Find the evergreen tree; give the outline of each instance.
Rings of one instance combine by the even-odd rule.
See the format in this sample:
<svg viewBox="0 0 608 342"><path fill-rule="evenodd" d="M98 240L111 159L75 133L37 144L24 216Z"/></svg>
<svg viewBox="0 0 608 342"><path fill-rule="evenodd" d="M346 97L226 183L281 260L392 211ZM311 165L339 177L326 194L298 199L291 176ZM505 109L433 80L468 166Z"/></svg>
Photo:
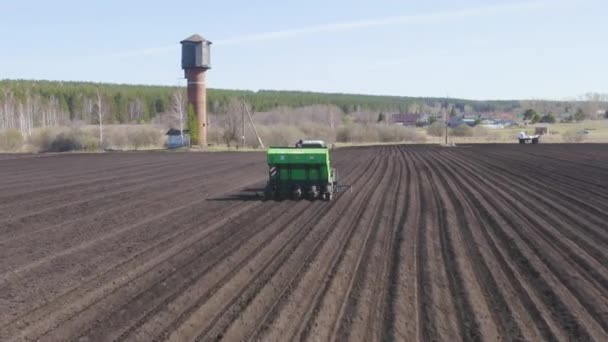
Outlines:
<svg viewBox="0 0 608 342"><path fill-rule="evenodd" d="M385 114L381 112L380 112L378 116L377 122L380 123L384 123L386 121Z"/></svg>
<svg viewBox="0 0 608 342"><path fill-rule="evenodd" d="M548 123L555 123L556 121L556 119L554 115L550 113L541 118L541 122Z"/></svg>
<svg viewBox="0 0 608 342"><path fill-rule="evenodd" d="M574 115L574 121L579 122L579 121L583 121L585 118L585 114L582 109L579 108Z"/></svg>
<svg viewBox="0 0 608 342"><path fill-rule="evenodd" d="M533 124L538 123L541 119L540 115L539 114L535 112L532 117L531 120L531 121Z"/></svg>
<svg viewBox="0 0 608 342"><path fill-rule="evenodd" d="M531 109L527 109L523 114L523 119L526 120L532 120L533 118L534 117L539 115L535 110Z"/></svg>
<svg viewBox="0 0 608 342"><path fill-rule="evenodd" d="M198 144L199 140L198 123L197 116L192 105L193 104L189 104L188 109L188 118L187 116L188 127L190 135L191 140L191 144L196 145Z"/></svg>
<svg viewBox="0 0 608 342"><path fill-rule="evenodd" d="M455 107L452 107L450 111L449 117L452 118L456 116L457 116L456 110Z"/></svg>

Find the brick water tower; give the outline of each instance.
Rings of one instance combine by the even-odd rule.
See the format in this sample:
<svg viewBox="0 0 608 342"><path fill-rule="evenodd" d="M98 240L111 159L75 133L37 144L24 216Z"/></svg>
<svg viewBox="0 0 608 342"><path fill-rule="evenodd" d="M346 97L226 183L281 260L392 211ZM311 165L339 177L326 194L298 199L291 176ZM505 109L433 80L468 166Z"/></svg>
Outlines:
<svg viewBox="0 0 608 342"><path fill-rule="evenodd" d="M182 65L187 81L188 103L188 109L191 105L197 117L198 125L198 141L193 142L202 147L207 147L207 126L206 103L206 71L211 68L210 57L210 45L213 43L196 34L180 42L182 46Z"/></svg>

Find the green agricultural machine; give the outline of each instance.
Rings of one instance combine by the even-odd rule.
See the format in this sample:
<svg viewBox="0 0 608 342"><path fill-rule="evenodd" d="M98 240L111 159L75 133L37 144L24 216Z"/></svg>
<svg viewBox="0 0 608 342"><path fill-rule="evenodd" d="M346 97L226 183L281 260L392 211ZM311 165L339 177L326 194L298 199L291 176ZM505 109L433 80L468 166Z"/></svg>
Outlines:
<svg viewBox="0 0 608 342"><path fill-rule="evenodd" d="M269 180L264 192L264 198L278 200L287 198L296 199L306 198L311 200L319 198L328 201L332 200L340 188L350 188L350 186L338 186L337 171L331 166L330 152L326 145L323 141L301 141L294 147L269 147L267 154L269 169Z"/></svg>

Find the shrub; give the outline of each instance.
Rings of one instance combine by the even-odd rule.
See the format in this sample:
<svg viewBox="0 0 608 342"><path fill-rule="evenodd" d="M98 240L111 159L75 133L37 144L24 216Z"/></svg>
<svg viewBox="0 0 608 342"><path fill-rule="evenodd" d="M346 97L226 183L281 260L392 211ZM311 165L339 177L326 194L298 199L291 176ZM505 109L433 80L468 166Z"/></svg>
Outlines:
<svg viewBox="0 0 608 342"><path fill-rule="evenodd" d="M351 143L362 142L376 142L380 141L379 133L376 125L349 124L339 128L337 132L336 140L339 142Z"/></svg>
<svg viewBox="0 0 608 342"><path fill-rule="evenodd" d="M354 124L353 124L340 127L337 132L336 139L339 142L352 143L375 142L420 142L424 141L424 137L421 135L413 128L398 126L392 126L372 124L368 125Z"/></svg>
<svg viewBox="0 0 608 342"><path fill-rule="evenodd" d="M578 130L574 129L567 130L569 131L564 132L562 136L562 140L565 142L574 143L578 143L583 141L585 137L585 135L580 133Z"/></svg>
<svg viewBox="0 0 608 342"><path fill-rule="evenodd" d="M293 146L298 140L307 138L306 136L298 127L285 125L274 125L270 126L264 126L256 127L265 145L270 146ZM255 134L247 134L247 141L249 146L257 146L258 144Z"/></svg>
<svg viewBox="0 0 608 342"><path fill-rule="evenodd" d="M82 129L72 128L55 136L52 140L50 146L47 150L42 150L42 152L57 152L80 151L88 151L97 150L99 147L97 137L93 136L93 134Z"/></svg>
<svg viewBox="0 0 608 342"><path fill-rule="evenodd" d="M32 133L28 139L28 147L31 152L42 152L49 151L53 142L54 138L62 131L57 128L41 128L39 129L34 129Z"/></svg>
<svg viewBox="0 0 608 342"><path fill-rule="evenodd" d="M354 134L353 133L353 126L351 125L346 125L348 126L343 126L341 127L337 130L336 139L337 142L352 142Z"/></svg>
<svg viewBox="0 0 608 342"><path fill-rule="evenodd" d="M161 142L162 136L161 131L151 126L136 126L129 129L128 133L128 137L129 145L136 150L143 147L159 147L163 144Z"/></svg>
<svg viewBox="0 0 608 342"><path fill-rule="evenodd" d="M444 136L445 132L445 124L441 122L433 122L427 129L427 133L431 136L437 137L441 137Z"/></svg>
<svg viewBox="0 0 608 342"><path fill-rule="evenodd" d="M73 132L63 132L56 136L52 141L50 146L48 150L42 152L62 152L82 150L83 146L78 136Z"/></svg>
<svg viewBox="0 0 608 342"><path fill-rule="evenodd" d="M400 132L401 134L400 130L405 130L405 128L403 127L391 126L379 126L374 128L378 131L379 142L396 142L401 141Z"/></svg>
<svg viewBox="0 0 608 342"><path fill-rule="evenodd" d="M16 129L9 129L4 131L0 131L0 151L7 151L11 152L18 151L22 147L24 143L24 139L20 131Z"/></svg>
<svg viewBox="0 0 608 342"><path fill-rule="evenodd" d="M56 152L79 151L83 150L90 151L95 150L99 148L98 142L98 138L93 131L87 130L80 128L40 128L33 131L28 140L28 150L32 152Z"/></svg>
<svg viewBox="0 0 608 342"><path fill-rule="evenodd" d="M328 143L333 143L335 140L335 134L328 125L324 125L315 123L308 123L297 126L304 134L303 138L310 139L318 140L323 140Z"/></svg>
<svg viewBox="0 0 608 342"><path fill-rule="evenodd" d="M484 127L480 126L476 126L471 128L474 136L479 137L484 137L490 134L490 130Z"/></svg>
<svg viewBox="0 0 608 342"><path fill-rule="evenodd" d="M501 138L499 133L494 129L489 129L482 126L476 126L472 128L474 138L475 137L482 138L483 141L497 141Z"/></svg>
<svg viewBox="0 0 608 342"><path fill-rule="evenodd" d="M104 133L103 148L111 150L118 150L127 149L129 144L128 137L128 133L126 127L115 126L104 128Z"/></svg>
<svg viewBox="0 0 608 342"><path fill-rule="evenodd" d="M208 142L208 144L214 145L218 145L222 143L222 139L224 132L224 130L220 127L213 127L213 129L209 129L207 138Z"/></svg>
<svg viewBox="0 0 608 342"><path fill-rule="evenodd" d="M354 120L352 116L353 115L347 114L342 117L342 123L345 125L351 125L354 121Z"/></svg>
<svg viewBox="0 0 608 342"><path fill-rule="evenodd" d="M467 125L463 124L460 125L452 129L451 130L451 134L452 136L461 137L469 137L473 136L474 132L472 128Z"/></svg>
<svg viewBox="0 0 608 342"><path fill-rule="evenodd" d="M379 142L419 142L424 141L424 136L420 135L415 129L410 127L396 126L386 126L382 125L375 128L378 130Z"/></svg>
<svg viewBox="0 0 608 342"><path fill-rule="evenodd" d="M100 150L99 139L99 137L94 134L88 132L82 136L82 148L86 151L96 151Z"/></svg>
<svg viewBox="0 0 608 342"><path fill-rule="evenodd" d="M154 147L161 148L164 143L162 131L152 125L116 125L104 127L104 149L123 150L135 149L136 150L145 147ZM97 138L97 133L96 131L95 138Z"/></svg>

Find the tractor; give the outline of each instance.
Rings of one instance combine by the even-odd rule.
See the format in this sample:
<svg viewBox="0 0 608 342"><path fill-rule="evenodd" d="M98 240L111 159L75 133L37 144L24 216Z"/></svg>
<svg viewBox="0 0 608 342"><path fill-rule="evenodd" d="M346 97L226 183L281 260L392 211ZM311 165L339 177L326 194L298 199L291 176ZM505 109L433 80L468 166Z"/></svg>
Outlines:
<svg viewBox="0 0 608 342"><path fill-rule="evenodd" d="M268 200L273 199L278 200L290 198L297 200L305 198L312 200L319 198L330 202L340 190L351 186L339 186L337 170L331 167L330 151L325 143L320 140L300 140L295 147L269 147L267 154L267 158L269 169L269 179L264 191L264 197Z"/></svg>
<svg viewBox="0 0 608 342"><path fill-rule="evenodd" d="M520 132L518 136L519 145L520 144L528 144L526 143L538 144L540 140L540 134L530 135L524 132Z"/></svg>

